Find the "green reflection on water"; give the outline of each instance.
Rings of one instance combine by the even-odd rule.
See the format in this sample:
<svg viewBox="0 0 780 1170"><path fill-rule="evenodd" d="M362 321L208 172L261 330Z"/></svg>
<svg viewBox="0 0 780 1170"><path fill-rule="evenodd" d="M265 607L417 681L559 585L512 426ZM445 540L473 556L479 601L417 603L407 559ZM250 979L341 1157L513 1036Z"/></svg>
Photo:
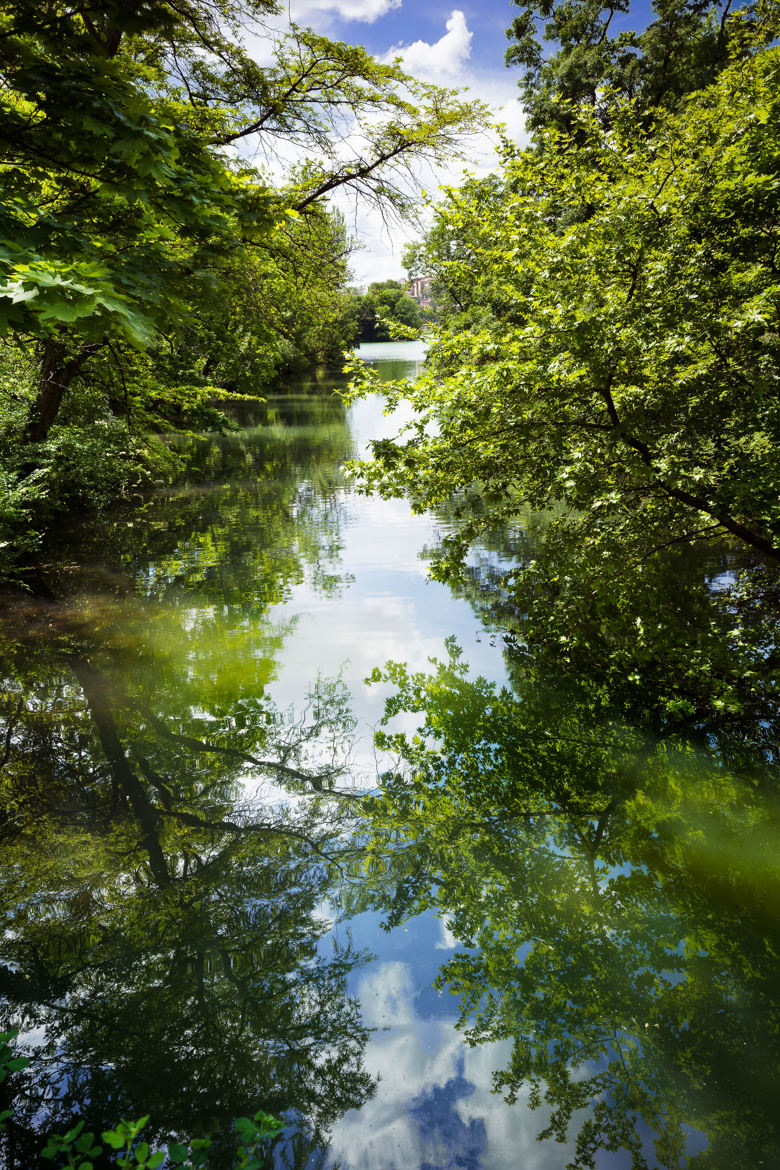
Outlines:
<svg viewBox="0 0 780 1170"><path fill-rule="evenodd" d="M216 1133L227 1165L230 1118L256 1109L298 1110L315 1145L344 1110L359 1107L375 1090L362 1061L367 1036L345 982L361 957L347 948L322 956L323 904L381 908L390 924L433 905L465 948L442 968L439 985L461 993L461 1026L470 1043L510 1040L514 1055L495 1086L511 1099L526 1084L553 1106L551 1137L580 1136L579 1164L587 1167L599 1148L628 1151L627 1164L743 1168L780 1165L776 1110L780 883L776 792L776 709L770 648L777 615L768 585L749 611L741 607L739 640L728 607L713 610L706 554L646 575L643 594L614 612L598 610L589 580L548 563L537 569L524 605L507 589L497 556L487 555L454 583L490 627L508 635L513 693L466 678L456 660L426 678L391 670L395 712L423 712L423 736L388 739L400 762L384 779L384 797L364 805L367 854L355 854L355 801L326 802L321 791L344 781L353 724L340 687L318 684L301 719L277 711L267 696L293 624L272 615L303 580L326 598L350 582L342 557L346 517L338 464L355 452L349 419L326 378L268 401L262 426L193 444L191 482L96 530L71 533L41 567L42 596L5 599L0 741L3 1025L21 1026L36 1057L30 1072L1 1087L17 1108L8 1164L30 1165L41 1145L36 1131L85 1111L95 1129L122 1114L150 1113L159 1132ZM562 580L571 596L572 640L554 653L526 617L562 594ZM531 528L492 550L528 562L535 552ZM688 1162L685 1126L706 1133L709 1148ZM657 633L636 656L636 620ZM410 373L402 356L382 366L383 377Z"/></svg>
<svg viewBox="0 0 780 1170"><path fill-rule="evenodd" d="M228 721L217 709L192 711L186 686L175 705L172 691L124 690L119 673L96 666L98 654L67 651L60 646L6 655L2 707L7 754L3 790L0 991L6 1001L5 1024L34 1037L29 1078L18 1074L10 1164L23 1165L40 1143L35 1132L43 1105L49 1124L81 1114L98 1130L106 1118L151 1113L154 1128L170 1134L213 1133L227 1147L231 1119L259 1107L282 1111L295 1107L316 1130L374 1091L361 1062L366 1035L345 979L360 957L347 948L323 958L316 945L329 926L318 910L332 890L345 850L344 817L325 807L317 794L337 781L353 725L340 688L319 684L302 718L283 717L263 697L240 699ZM253 796L246 778L301 792L305 806L288 808Z"/></svg>
<svg viewBox="0 0 780 1170"><path fill-rule="evenodd" d="M553 680L518 674L514 693L470 677L454 645L451 658L429 674L411 674L399 664L375 678L395 685L382 740L397 762L383 778L383 794L364 803L372 825L369 876L356 896L356 906L383 908L391 925L434 906L463 949L442 967L436 985L460 995L460 1025L470 1045L511 1040L511 1061L495 1078L495 1088L512 1101L530 1085L532 1103L546 1102L553 1112L544 1137L577 1137L576 1167L591 1166L598 1150L624 1151L630 1166L752 1167L778 1164L780 1149L776 1096L780 1067L780 810L773 761L750 740L749 724L723 729L723 739L692 739L684 724L652 731L617 718L603 689L580 675L571 687L562 673ZM396 714L418 712L416 734L393 731ZM690 1126L707 1136L707 1149L688 1159Z"/></svg>
<svg viewBox="0 0 780 1170"><path fill-rule="evenodd" d="M265 425L215 440L196 440L189 486L159 496L98 530L72 533L40 568L38 594L5 598L0 705L2 756L0 976L4 1028L19 1028L33 1064L2 1087L15 1113L5 1140L8 1165L33 1165L44 1133L82 1115L96 1131L121 1117L148 1114L158 1134L214 1135L216 1164L231 1164L231 1119L261 1107L279 1113L295 1109L303 1128L290 1157L302 1166L336 1117L371 1097L375 1084L362 1066L366 1032L345 981L361 956L346 946L321 954L318 943L331 925L324 913L349 851L347 810L320 795L345 777L353 724L343 687L316 681L295 714L276 710L266 693L289 627L268 621L268 611L306 576L325 595L341 588L338 464L350 451L351 438L343 408L326 383L269 401Z"/></svg>

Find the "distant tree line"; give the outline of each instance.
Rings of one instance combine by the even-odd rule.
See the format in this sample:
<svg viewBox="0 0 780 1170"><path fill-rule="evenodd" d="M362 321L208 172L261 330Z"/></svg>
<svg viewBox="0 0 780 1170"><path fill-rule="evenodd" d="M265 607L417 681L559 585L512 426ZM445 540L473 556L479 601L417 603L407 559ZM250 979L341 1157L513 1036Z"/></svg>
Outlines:
<svg viewBox="0 0 780 1170"><path fill-rule="evenodd" d="M410 329L418 329L432 316L429 310L424 310L408 293L405 286L399 280L389 279L384 281L371 283L365 295L356 294L354 308L359 340L368 342L389 340L392 336L392 325L397 325Z"/></svg>

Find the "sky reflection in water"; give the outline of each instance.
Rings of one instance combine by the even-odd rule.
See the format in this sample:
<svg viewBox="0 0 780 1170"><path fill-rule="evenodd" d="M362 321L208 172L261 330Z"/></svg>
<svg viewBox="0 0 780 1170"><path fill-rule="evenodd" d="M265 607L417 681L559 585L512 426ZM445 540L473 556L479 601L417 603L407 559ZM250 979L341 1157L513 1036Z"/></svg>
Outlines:
<svg viewBox="0 0 780 1170"><path fill-rule="evenodd" d="M573 1146L535 1140L550 1115L546 1108L531 1110L523 1097L512 1107L490 1091L492 1073L506 1064L512 1047L507 1042L468 1048L456 1028L452 997L430 987L446 950L454 949L456 942L440 919L429 912L387 933L378 928L380 916L369 912L347 923L352 940L377 954L377 961L351 977L351 989L359 995L365 1021L378 1030L369 1041L366 1057L367 1070L380 1078L376 1098L335 1125L329 1157L346 1170L499 1170L525 1165L541 1170L559 1170L571 1157ZM294 702L311 677L327 663L339 668L351 691L354 710L366 730L361 757L369 774L375 765L369 729L379 719L389 687L362 685L370 670L390 659L406 661L411 669L426 670L432 657L445 658L445 638L455 635L475 673L502 684L508 679L501 649L475 618L471 605L428 576L421 550L436 543L440 523L434 515L413 515L404 501L362 497L346 489L340 565L353 578L337 597L327 597L306 581L270 615L281 624L294 619L293 632L287 639L271 691L281 706ZM369 439L395 435L404 416L384 416L382 399L374 397L357 403L351 410L350 426L357 452L364 453ZM383 343L361 347L361 357L376 364L381 377L410 377L417 365L407 360L414 343ZM416 716L400 716L393 725L398 729L415 727Z"/></svg>
<svg viewBox="0 0 780 1170"><path fill-rule="evenodd" d="M139 1056L122 1071L129 1108L149 1090L143 1047L159 1033L175 1073L160 1067L154 1086L164 1123L171 1108L186 1126L201 1116L202 1066L219 1079L221 1121L251 1093L267 1093L257 1104L277 1109L301 1102L309 1087L285 1056L285 1037L301 1020L343 1051L342 1094L327 1111L337 1085L324 1073L310 1107L327 1119L317 1141L330 1132L329 1163L350 1170L559 1170L574 1156L573 1134L588 1112L575 1109L568 1142L535 1139L550 1117L549 1107L531 1109L525 1086L512 1106L490 1091L492 1075L510 1062L511 1038L466 1046L457 1023L462 996L432 987L439 968L459 951L450 906L407 916L386 932L381 883L351 877L354 913L331 926L327 915L344 895L316 852L301 858L295 844L249 845L237 830L206 835L192 816L238 816L245 760L186 755L199 735L241 744L275 714L300 705L315 676L342 676L358 723L357 772L371 785L377 770L372 735L392 685L364 686L365 676L391 658L422 672L447 656L446 639L454 635L472 672L500 685L507 681L507 661L467 598L427 578L423 549L434 545L445 518L412 515L404 502L359 496L339 472L339 463L399 426L375 395L344 413L327 382L303 383L270 400L267 425L202 446L191 484L150 501L143 515L112 520L103 560L86 534L83 554L52 570L59 602L17 599L15 612L42 661L35 702L52 715L16 732L22 772L87 792L82 821L62 825L60 797L44 811L61 834L42 860L10 834L10 857L30 865L36 880L6 922L52 953L33 977L0 967L10 989L32 986L31 1030L41 1019L85 1067L119 1068L117 1028L128 1027ZM615 904L590 907L586 861L566 858L576 832L550 846L546 828L504 815L499 838L483 825L443 854L452 873L432 867L426 879L463 894L462 939L484 925L508 942L495 967L511 1008L528 942L558 935L557 975L589 990L599 978L585 973L591 951L604 950L603 990L584 1003L587 1028L622 1020L641 1030L655 1001L671 1020L660 1059L675 1062L676 995L687 994L680 972L648 990L653 972L672 964L667 939L691 981L691 1012L712 1025L717 1059L732 1042L730 1027L716 1031L730 1001L741 1001L757 1078L774 1074L772 1004L767 958L776 932L773 817L721 790L694 753L661 777L657 807L647 807L634 839L630 822L599 873ZM103 674L103 733L114 717L131 759L151 777L148 792L175 794L189 818L163 839L155 883L147 880L136 832L116 811L96 723ZM61 918L77 947L96 936L101 974L95 989L63 966L55 930ZM728 1118L729 1075L699 1071L707 1045L691 1051L693 1099ZM727 945L730 899L743 899L742 917L756 916L755 954L739 972ZM413 343L365 347L384 378L411 375L422 352ZM214 1003L198 1022L207 1041L198 1053L169 1022L189 1019L191 997L204 972ZM564 708L525 729L535 760L538 735L589 736L588 722ZM705 949L679 943L705 923L732 984L709 974ZM564 1034L580 1008L573 992L561 1007L550 976L539 991L551 997L549 1019ZM623 730L606 745L588 745L582 759L619 772ZM370 1039L349 1045L355 1025L344 991L358 996ZM234 1026L235 1067L225 1072L217 1017ZM628 1170L632 1158L626 1151L596 1155L598 1170ZM86 1011L83 1018L45 1014L59 994ZM315 840L326 851L343 838L338 813ZM83 851L84 890L74 892L70 842ZM155 1016L158 983L143 980L147 970L167 989L170 1019ZM180 873L188 849L203 862L203 883ZM52 942L36 919L36 899L48 900ZM307 991L321 975L324 1012L306 1001ZM257 907L277 918L267 944ZM411 713L397 718L394 727L412 731L421 720ZM647 891L631 889L631 871L649 874ZM33 669L22 648L14 666L20 678ZM646 1128L639 1128L649 1166L656 1165ZM658 874L641 859L659 846ZM264 1075L267 1050L283 1072ZM289 984L278 1013L280 971ZM6 707L13 719L17 692L9 688ZM485 771L477 761L472 778L475 791ZM366 966L356 955L363 948L375 956ZM239 1023L250 1004L250 1032ZM364 1073L379 1079L375 1095ZM125 914L117 931L113 907Z"/></svg>

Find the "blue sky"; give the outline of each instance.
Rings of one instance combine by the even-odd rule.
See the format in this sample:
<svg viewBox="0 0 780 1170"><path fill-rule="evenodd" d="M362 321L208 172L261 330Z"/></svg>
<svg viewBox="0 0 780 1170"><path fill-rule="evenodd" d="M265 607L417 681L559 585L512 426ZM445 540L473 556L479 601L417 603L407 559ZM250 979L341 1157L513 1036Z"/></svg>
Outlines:
<svg viewBox="0 0 780 1170"><path fill-rule="evenodd" d="M504 54L508 45L506 29L517 10L508 0L398 0L289 0L289 10L293 18L335 38L363 45L380 60L389 60L396 54L401 55L409 72L426 80L472 89L480 98L499 108L517 95L517 73L504 66Z"/></svg>
<svg viewBox="0 0 780 1170"><path fill-rule="evenodd" d="M325 7L326 0L299 0L295 7L309 11L308 22L314 23L313 17L328 23L331 34L348 41L360 43L377 56L384 55L391 46L408 45L420 41L433 46L446 34L446 25L454 10L461 11L471 35L471 62L485 69L504 71L503 55L507 46L505 31L516 9L506 0L490 0L480 3L469 0L408 0L392 5L386 0L346 0L341 4L334 0L330 9ZM362 14L363 19L345 19L343 15ZM378 15L372 20L367 20L375 11Z"/></svg>
<svg viewBox="0 0 780 1170"><path fill-rule="evenodd" d="M524 141L523 115L518 98L518 71L505 68L504 56L508 43L505 30L519 10L507 0L310 0L286 0L290 18L334 38L362 45L380 60L388 61L399 54L408 73L449 88L465 88L492 108L512 139ZM400 257L405 242L420 232L408 226L387 226L374 211L344 207L351 227L362 243L351 264L357 284L390 277L404 278ZM496 164L491 142L484 136L472 149L466 166L475 173L486 173ZM459 163L449 170L420 176L427 190L435 192L440 184L456 181L465 164ZM639 0L633 4L630 18L621 18L621 26L644 28L650 17L650 0Z"/></svg>
<svg viewBox="0 0 780 1170"><path fill-rule="evenodd" d="M519 10L508 0L428 0L288 0L293 18L343 40L361 44L378 56L384 55L390 46L408 46L418 41L434 47L445 33L447 23L455 9L461 13L471 34L471 65L480 71L504 72L503 57L508 44L505 31ZM630 17L616 17L615 26L642 27L649 21L650 0L634 0Z"/></svg>

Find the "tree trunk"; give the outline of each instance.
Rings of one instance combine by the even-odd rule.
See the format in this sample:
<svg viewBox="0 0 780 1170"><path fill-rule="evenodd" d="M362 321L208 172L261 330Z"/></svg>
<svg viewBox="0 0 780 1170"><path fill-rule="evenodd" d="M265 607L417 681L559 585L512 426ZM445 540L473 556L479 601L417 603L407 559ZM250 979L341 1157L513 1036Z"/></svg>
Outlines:
<svg viewBox="0 0 780 1170"><path fill-rule="evenodd" d="M30 412L24 435L24 443L40 442L45 439L58 411L64 389L60 368L65 351L64 343L48 338L44 346L36 400Z"/></svg>
<svg viewBox="0 0 780 1170"><path fill-rule="evenodd" d="M81 347L72 358L65 360L66 345L61 341L49 337L44 345L37 396L30 413L23 437L24 443L37 443L45 440L59 410L64 391L88 359L102 347L103 343L93 343Z"/></svg>
<svg viewBox="0 0 780 1170"><path fill-rule="evenodd" d="M159 886L167 886L172 882L159 837L160 822L157 811L151 803L142 784L134 773L123 747L108 697L108 688L105 678L84 659L74 654L70 659L70 664L82 689L108 764L113 782L127 797L142 834L142 843L148 857L151 871Z"/></svg>

